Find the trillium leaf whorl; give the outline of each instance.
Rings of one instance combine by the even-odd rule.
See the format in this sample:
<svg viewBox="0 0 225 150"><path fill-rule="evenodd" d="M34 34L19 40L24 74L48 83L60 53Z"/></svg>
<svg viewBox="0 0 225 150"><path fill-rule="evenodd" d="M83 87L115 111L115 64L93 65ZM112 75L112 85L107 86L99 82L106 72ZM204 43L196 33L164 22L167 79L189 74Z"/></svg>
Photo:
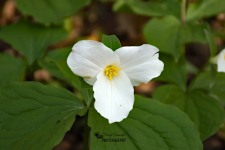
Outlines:
<svg viewBox="0 0 225 150"><path fill-rule="evenodd" d="M158 59L158 50L156 47L146 44L139 46L122 47L113 52L110 48L106 47L103 43L95 41L88 40L80 41L73 46L72 51L68 56L67 63L70 68L74 74L78 75L84 78L85 82L93 86L95 102L94 106L97 111L104 117L108 119L109 123L119 122L126 118L133 107L134 101L134 91L133 87L142 83L146 83L152 79L160 75L162 71L164 66L163 62Z"/></svg>

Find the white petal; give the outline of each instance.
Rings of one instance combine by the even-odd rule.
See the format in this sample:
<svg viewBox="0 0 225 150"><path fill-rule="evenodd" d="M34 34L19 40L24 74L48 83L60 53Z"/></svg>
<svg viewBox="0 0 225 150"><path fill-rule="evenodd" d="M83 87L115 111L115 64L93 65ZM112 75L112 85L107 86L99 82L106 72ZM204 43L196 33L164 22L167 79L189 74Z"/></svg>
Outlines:
<svg viewBox="0 0 225 150"><path fill-rule="evenodd" d="M84 79L84 81L90 85L94 85L94 84L96 81L97 80L96 77L91 77L93 78L87 77L82 78Z"/></svg>
<svg viewBox="0 0 225 150"><path fill-rule="evenodd" d="M221 51L219 55L218 62L218 72L225 72L225 49Z"/></svg>
<svg viewBox="0 0 225 150"><path fill-rule="evenodd" d="M136 86L142 83L146 83L150 81L152 79L159 76L160 75L162 71L164 66L163 62L158 59L158 50L156 47L146 44L144 44L141 46L122 47L115 51L115 52L120 58L120 66L122 69L127 75L131 81L134 86Z"/></svg>
<svg viewBox="0 0 225 150"><path fill-rule="evenodd" d="M105 76L103 72L100 72L97 76L97 80L94 85L93 88L94 92L95 102L94 106L97 111L104 117L108 119L109 123L118 122L119 122L126 118L131 110L132 110L134 101L134 92L133 87L129 79L123 71L120 71L118 76L114 77L111 81Z"/></svg>
<svg viewBox="0 0 225 150"><path fill-rule="evenodd" d="M80 41L73 46L72 51L69 55L67 59L67 63L70 68L73 72L74 73L80 76L88 78L95 78L97 74L101 71L107 66L113 64L118 65L119 63L119 59L117 55L110 49L100 42L88 40L82 40L84 41Z"/></svg>

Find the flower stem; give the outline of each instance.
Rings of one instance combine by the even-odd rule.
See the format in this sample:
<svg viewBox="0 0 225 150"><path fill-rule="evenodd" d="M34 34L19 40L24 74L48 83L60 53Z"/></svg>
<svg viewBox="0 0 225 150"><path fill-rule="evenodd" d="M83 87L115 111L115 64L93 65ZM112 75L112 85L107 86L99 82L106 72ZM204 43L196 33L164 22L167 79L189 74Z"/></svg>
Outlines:
<svg viewBox="0 0 225 150"><path fill-rule="evenodd" d="M88 114L86 114L85 117L85 122L84 135L84 139L83 150L89 150L89 142L90 128L88 125Z"/></svg>
<svg viewBox="0 0 225 150"><path fill-rule="evenodd" d="M186 21L186 8L187 0L182 0L181 7L181 20L184 25Z"/></svg>

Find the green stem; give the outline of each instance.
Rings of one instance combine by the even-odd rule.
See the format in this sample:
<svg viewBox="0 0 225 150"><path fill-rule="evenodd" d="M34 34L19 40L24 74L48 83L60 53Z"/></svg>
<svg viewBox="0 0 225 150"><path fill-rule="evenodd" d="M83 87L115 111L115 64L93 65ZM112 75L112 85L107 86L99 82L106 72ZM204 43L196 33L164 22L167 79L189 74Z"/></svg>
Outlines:
<svg viewBox="0 0 225 150"><path fill-rule="evenodd" d="M90 129L87 123L88 123L88 112L85 116L85 122L84 137L84 141L83 150L89 150L89 141Z"/></svg>
<svg viewBox="0 0 225 150"><path fill-rule="evenodd" d="M181 20L184 25L186 21L186 7L187 1L186 0L182 0L181 7Z"/></svg>

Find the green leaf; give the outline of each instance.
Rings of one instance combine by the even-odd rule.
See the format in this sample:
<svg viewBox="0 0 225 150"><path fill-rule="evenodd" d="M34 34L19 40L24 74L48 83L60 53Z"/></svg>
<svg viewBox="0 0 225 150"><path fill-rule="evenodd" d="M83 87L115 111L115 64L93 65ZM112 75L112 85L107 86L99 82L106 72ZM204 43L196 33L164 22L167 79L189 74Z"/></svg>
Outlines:
<svg viewBox="0 0 225 150"><path fill-rule="evenodd" d="M25 57L30 65L37 59L42 57L43 56L45 51L49 45L53 44L65 38L67 34L66 33L63 29L56 27L47 28L42 26L31 24L30 24L23 22L19 22L21 23L14 24L7 26L3 27L0 31L0 39L8 43Z"/></svg>
<svg viewBox="0 0 225 150"><path fill-rule="evenodd" d="M223 123L225 115L224 110L221 104L214 98L208 94L200 90L193 90L188 93L187 93L178 87L174 85L167 85L157 88L156 90L153 94L153 98L154 98L164 103L177 106L180 109L188 114L191 120L195 123L199 130L201 137L202 140L204 140L210 136L216 133L222 123Z"/></svg>
<svg viewBox="0 0 225 150"><path fill-rule="evenodd" d="M151 99L149 99L137 96L135 100L134 108L130 113L128 117L121 122L117 123L109 124L107 120L102 117L93 109L90 110L88 123L91 128L90 150L122 150L126 149L135 150L145 150L149 149L156 150L165 150L169 149L178 150L202 150L202 144L200 139L199 134L195 126L185 114L174 107L163 104Z"/></svg>
<svg viewBox="0 0 225 150"><path fill-rule="evenodd" d="M68 56L71 51L71 48L62 48L64 49L59 49L49 52L44 60L40 61L39 62L39 63L43 68L47 70L54 76L62 80L66 81L66 82L74 87L81 92L88 107L91 103L93 99L93 92L92 87L85 82L83 80L81 77L79 77L72 72L68 66L66 62L66 60Z"/></svg>
<svg viewBox="0 0 225 150"><path fill-rule="evenodd" d="M74 86L74 87L79 89L81 87L79 77L74 74L69 68L66 61L68 56L71 51L71 48L64 48L60 49L57 49L53 51L48 52L44 60L40 60L39 63L43 68L47 70L54 76L58 78L68 82L70 85Z"/></svg>
<svg viewBox="0 0 225 150"><path fill-rule="evenodd" d="M189 87L190 90L200 90L198 89L203 90L208 90L210 89L210 85L211 79L210 74L208 72L204 72L204 73L199 74L191 83Z"/></svg>
<svg viewBox="0 0 225 150"><path fill-rule="evenodd" d="M80 77L79 80L80 78L81 88L79 90L83 96L87 107L89 107L91 105L94 98L93 96L94 94L93 87L85 82L83 79L83 78Z"/></svg>
<svg viewBox="0 0 225 150"><path fill-rule="evenodd" d="M116 35L107 35L103 34L102 37L102 43L114 51L121 47L121 45L120 41L117 37Z"/></svg>
<svg viewBox="0 0 225 150"><path fill-rule="evenodd" d="M160 76L155 80L162 81L172 83L173 83L179 86L183 89L186 89L186 69L185 60L184 58L180 58L177 62L172 56L164 54L160 54L160 61L161 59L163 63L164 61L164 69Z"/></svg>
<svg viewBox="0 0 225 150"><path fill-rule="evenodd" d="M214 57L215 56L217 52L217 48L215 40L213 36L212 31L206 29L204 30L207 38L207 40L209 44L211 55L211 57Z"/></svg>
<svg viewBox="0 0 225 150"><path fill-rule="evenodd" d="M216 96L217 96L217 98L225 103L225 87L224 89L225 85L225 74L223 73L218 73L216 76L215 83L214 83L212 87L211 85L210 93L211 93Z"/></svg>
<svg viewBox="0 0 225 150"><path fill-rule="evenodd" d="M115 0L113 7L113 10L116 11L122 12L125 13L134 13L134 12L130 6L125 3L128 1L120 0Z"/></svg>
<svg viewBox="0 0 225 150"><path fill-rule="evenodd" d="M18 9L24 14L32 16L36 21L46 24L50 24L52 23L57 24L62 22L64 18L70 16L74 14L82 8L88 5L91 1L92 0L53 0L55 1L49 0L39 0L35 1L25 0L16 0Z"/></svg>
<svg viewBox="0 0 225 150"><path fill-rule="evenodd" d="M198 2L192 3L189 6L187 13L187 20L201 19L201 18L205 17L209 17L217 14L223 12L225 12L225 4L223 0L199 0Z"/></svg>
<svg viewBox="0 0 225 150"><path fill-rule="evenodd" d="M178 18L180 18L180 1L178 0L153 0L149 1L131 0L117 0L115 4L114 5L114 10L117 11L124 7L124 5L127 5L134 13L147 16L160 16L173 15L177 17Z"/></svg>
<svg viewBox="0 0 225 150"><path fill-rule="evenodd" d="M6 54L0 54L0 71L1 69L0 78L0 85L2 85L8 82L16 81L20 81L24 79L25 73L25 66L24 62L20 59Z"/></svg>
<svg viewBox="0 0 225 150"><path fill-rule="evenodd" d="M216 74L214 79L212 79L210 72L204 72L197 76L195 80L191 83L190 88L190 90L196 90L201 89L199 90L204 90L214 97L220 100L225 103L225 73L218 73Z"/></svg>
<svg viewBox="0 0 225 150"><path fill-rule="evenodd" d="M159 48L160 51L173 55L177 60L184 52L184 44L194 42L198 42L205 43L206 41L204 30L204 25L200 24L189 23L183 24L177 19L175 17L167 16L169 17L159 18L155 18L149 21L145 26L143 32L145 36L148 43L153 45Z"/></svg>
<svg viewBox="0 0 225 150"><path fill-rule="evenodd" d="M190 62L188 61L186 61L186 68L187 74L192 74L197 75L195 74L199 73L199 69L196 67L198 66L196 66Z"/></svg>
<svg viewBox="0 0 225 150"><path fill-rule="evenodd" d="M84 110L84 105L71 93L64 89L60 88L55 88L48 86L42 85L38 83L30 82L32 83L26 83L14 84L8 85L1 89L0 90L0 115L1 113L0 122L0 149L9 150L23 150L27 149L38 150L50 150L57 144L61 141L65 134L71 127L75 120L75 116L80 113Z"/></svg>
<svg viewBox="0 0 225 150"><path fill-rule="evenodd" d="M166 53L171 54L176 58L179 58L182 53L183 53L182 46L183 46L181 42L179 37L180 27L180 21L173 17L165 17L167 18L159 19L153 19L148 22L145 26L143 31L148 43L153 45L159 48L159 50Z"/></svg>

